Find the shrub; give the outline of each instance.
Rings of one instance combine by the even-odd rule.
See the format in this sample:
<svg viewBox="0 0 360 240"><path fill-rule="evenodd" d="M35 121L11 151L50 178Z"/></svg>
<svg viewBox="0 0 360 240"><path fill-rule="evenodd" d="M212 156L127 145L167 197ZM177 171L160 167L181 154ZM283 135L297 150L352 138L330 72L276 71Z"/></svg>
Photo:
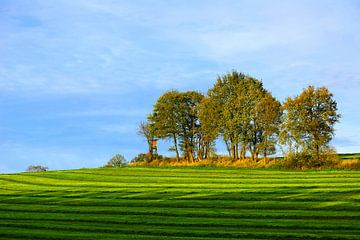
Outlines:
<svg viewBox="0 0 360 240"><path fill-rule="evenodd" d="M39 165L29 165L31 166L27 167L26 171L29 172L40 172L47 171L48 169L48 167Z"/></svg>
<svg viewBox="0 0 360 240"><path fill-rule="evenodd" d="M147 163L151 162L151 158L149 153L140 153L131 160L131 163ZM162 155L158 154L158 155L155 156L157 157L154 157L153 161L156 160L164 160L164 157Z"/></svg>
<svg viewBox="0 0 360 240"><path fill-rule="evenodd" d="M344 160L338 161L337 165L335 167L336 169L349 170L360 170L360 160L358 159L347 159L349 160Z"/></svg>
<svg viewBox="0 0 360 240"><path fill-rule="evenodd" d="M150 161L150 156L149 154L141 153L140 153L131 160L131 163L135 163L148 162Z"/></svg>
<svg viewBox="0 0 360 240"><path fill-rule="evenodd" d="M295 153L290 153L285 157L281 160L281 166L286 169L305 169L309 168L310 163L312 160L312 155L304 151L303 152Z"/></svg>
<svg viewBox="0 0 360 240"><path fill-rule="evenodd" d="M120 154L117 154L111 158L107 163L105 166L106 167L112 167L117 168L125 166L127 163L127 162L124 156Z"/></svg>
<svg viewBox="0 0 360 240"><path fill-rule="evenodd" d="M288 169L310 169L314 168L317 169L326 168L330 168L335 167L338 161L338 157L335 150L332 148L328 147L321 149L321 154L319 159L317 159L315 155L310 153L309 151L304 150L298 153L291 153L286 156L282 161L281 164L283 168Z"/></svg>

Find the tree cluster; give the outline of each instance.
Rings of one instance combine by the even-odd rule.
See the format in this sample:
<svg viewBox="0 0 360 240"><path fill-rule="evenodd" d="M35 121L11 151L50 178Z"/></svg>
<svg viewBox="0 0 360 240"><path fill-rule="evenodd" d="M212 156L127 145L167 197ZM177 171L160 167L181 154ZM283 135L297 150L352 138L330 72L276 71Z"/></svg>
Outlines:
<svg viewBox="0 0 360 240"><path fill-rule="evenodd" d="M169 149L175 151L178 161L182 157L189 161L209 158L215 154L215 142L219 137L223 140L230 156L234 159L245 159L245 155L250 155L253 161L257 161L261 155L266 160L269 155L276 153L276 146L280 144L284 152L297 154L305 152L310 153L312 157L320 161L323 152L329 147L329 143L334 134L334 125L338 120L340 116L337 112L337 105L326 87L316 88L309 86L299 95L293 98L288 98L281 104L269 91L265 89L262 82L248 75L234 71L217 78L216 82L206 95L193 91L181 92L173 90L166 92L160 96L146 122L139 125L139 133L146 137L150 148L151 139L156 138L173 141L173 146Z"/></svg>

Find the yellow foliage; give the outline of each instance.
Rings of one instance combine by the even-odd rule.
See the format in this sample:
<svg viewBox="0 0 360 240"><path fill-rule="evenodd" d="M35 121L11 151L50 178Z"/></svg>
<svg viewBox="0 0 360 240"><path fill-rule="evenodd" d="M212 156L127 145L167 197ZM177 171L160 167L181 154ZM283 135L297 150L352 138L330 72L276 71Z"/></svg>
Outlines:
<svg viewBox="0 0 360 240"><path fill-rule="evenodd" d="M338 162L335 166L336 169L351 170L360 169L360 159L347 159L349 160L344 160L338 161Z"/></svg>
<svg viewBox="0 0 360 240"><path fill-rule="evenodd" d="M221 157L214 159L205 159L197 160L192 162L182 159L178 161L174 158L170 158L159 160L154 160L151 162L142 162L130 163L130 166L147 166L170 167L209 167L226 167L249 168L267 168L271 167L275 165L276 161L275 159L268 158L265 164L265 159L261 159L257 162L253 161L249 158L242 160L234 160L228 157Z"/></svg>

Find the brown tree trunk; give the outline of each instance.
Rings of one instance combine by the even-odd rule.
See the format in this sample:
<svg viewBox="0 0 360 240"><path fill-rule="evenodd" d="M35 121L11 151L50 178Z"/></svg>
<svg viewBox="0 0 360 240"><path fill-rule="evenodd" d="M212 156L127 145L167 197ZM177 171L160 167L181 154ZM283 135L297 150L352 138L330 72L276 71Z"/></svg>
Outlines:
<svg viewBox="0 0 360 240"><path fill-rule="evenodd" d="M232 154L232 158L235 159L236 155L236 148L234 143L232 141L231 146Z"/></svg>
<svg viewBox="0 0 360 240"><path fill-rule="evenodd" d="M239 145L237 142L235 145L235 159L238 160L239 158Z"/></svg>
<svg viewBox="0 0 360 240"><path fill-rule="evenodd" d="M266 166L267 163L267 153L265 148L264 155L264 160Z"/></svg>
<svg viewBox="0 0 360 240"><path fill-rule="evenodd" d="M208 157L209 145L207 142L204 150L204 158L207 159Z"/></svg>
<svg viewBox="0 0 360 240"><path fill-rule="evenodd" d="M179 155L177 142L176 135L174 132L173 137L174 143L176 154L176 158L178 162L180 160Z"/></svg>
<svg viewBox="0 0 360 240"><path fill-rule="evenodd" d="M241 151L241 159L244 160L245 160L246 151L246 147L244 146L242 146Z"/></svg>
<svg viewBox="0 0 360 240"><path fill-rule="evenodd" d="M229 154L229 157L231 157L231 148L229 142L226 140L225 142L227 150Z"/></svg>
<svg viewBox="0 0 360 240"><path fill-rule="evenodd" d="M191 149L189 149L188 152L188 158L190 159L187 159L191 162L194 162L194 159L193 154Z"/></svg>
<svg viewBox="0 0 360 240"><path fill-rule="evenodd" d="M148 153L150 157L150 163L153 159L152 144L150 140L146 141L148 142Z"/></svg>
<svg viewBox="0 0 360 240"><path fill-rule="evenodd" d="M252 161L255 161L255 150L254 152L255 148L254 150L250 145L249 149L251 154L251 157Z"/></svg>

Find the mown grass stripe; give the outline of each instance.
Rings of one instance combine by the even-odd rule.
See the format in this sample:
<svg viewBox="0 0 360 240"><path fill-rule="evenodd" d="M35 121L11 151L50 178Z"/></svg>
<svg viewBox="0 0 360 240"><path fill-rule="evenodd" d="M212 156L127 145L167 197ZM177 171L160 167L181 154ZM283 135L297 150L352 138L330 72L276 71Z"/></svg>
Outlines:
<svg viewBox="0 0 360 240"><path fill-rule="evenodd" d="M1 206L0 211L4 213L9 212L16 213L14 212L25 213L49 213L70 214L72 213L77 214L96 215L100 214L111 215L143 215L166 216L178 216L201 217L236 218L242 219L243 218L282 218L297 219L295 218L306 219L310 218L317 219L359 219L360 215L359 212L353 211L317 211L309 210L305 211L301 210L289 210L283 211L276 210L276 211L267 209L262 211L246 209L239 211L234 211L231 209L207 209L189 208L185 209L181 208L176 209L172 208L154 208L150 209L146 207L130 208L105 208L91 207L91 208L80 206L82 207L71 208L58 206L54 206L50 208L42 205L34 205L26 206L12 205L10 206Z"/></svg>
<svg viewBox="0 0 360 240"><path fill-rule="evenodd" d="M74 227L70 225L62 225L60 226L48 225L9 223L0 223L0 226L10 228L33 229L39 229L59 231L79 233L80 232L88 232L110 234L117 234L115 233L134 235L168 236L180 236L203 237L208 237L224 239L225 238L237 238L248 237L262 239L267 239L272 236L274 236L274 232L267 232L268 229L254 228L244 228L234 231L231 229L223 229L219 233L219 229L209 229L193 228L187 227L185 232L183 232L184 229L180 227L175 227L169 228L156 226L148 229L135 227L134 229L128 227L120 229L120 228L105 229L94 226L84 226L86 227L78 226ZM304 232L301 228L300 230L296 229L281 231L277 228L276 235L277 239L332 239L353 239L358 236L358 234L329 231L330 230L320 231L312 231Z"/></svg>
<svg viewBox="0 0 360 240"><path fill-rule="evenodd" d="M360 221L360 172L352 171L283 171L275 170L192 168L125 168L121 169L88 169L39 173L31 173L0 175L0 217L8 225L0 225L0 237L33 239L35 231L41 239L68 239L73 236L77 239L146 239L150 238L157 239L235 239L243 238L258 239L345 239L355 239L359 235ZM9 230L16 231L13 235ZM23 235L26 230L29 234Z"/></svg>
<svg viewBox="0 0 360 240"><path fill-rule="evenodd" d="M2 214L9 212L13 214L18 213L24 213L39 214L43 213L52 214L68 214L87 215L98 216L105 215L109 217L114 216L148 216L171 217L210 218L225 219L239 220L240 219L277 219L318 220L353 220L360 220L360 215L334 215L334 213L326 215L301 215L296 213L276 214L250 214L246 213L230 214L229 213L225 214L224 213L220 214L214 212L212 213L198 213L197 211L191 212L168 212L140 211L111 211L113 210L104 211L100 210L94 211L62 210L53 209L33 210L23 210L17 209L5 210L1 209Z"/></svg>
<svg viewBox="0 0 360 240"><path fill-rule="evenodd" d="M164 228L158 227L150 229L139 228L133 229L129 228L119 229L103 229L90 226L86 228L69 226L55 226L37 225L33 224L29 225L14 223L6 223L4 224L0 223L0 226L6 228L10 228L15 230L19 228L22 229L29 229L29 231L34 229L41 230L48 230L77 233L85 232L88 233L90 232L96 234L102 233L105 234L118 234L139 235L162 236L203 237L201 238L207 237L223 239L228 238L236 238L241 239L246 238L267 239L276 236L276 239L357 239L358 234L339 233L331 231L313 231L304 233L303 230L281 231L277 229L276 233L257 228L244 228L233 232L228 229L222 229L226 232L219 232L218 229L211 231L213 229L203 229L191 230L188 226L185 232L183 228Z"/></svg>
<svg viewBox="0 0 360 240"><path fill-rule="evenodd" d="M186 227L187 230L188 227L209 228L224 228L231 229L254 228L269 229L280 230L284 229L293 230L317 230L321 231L328 230L336 230L339 232L346 231L346 233L356 233L360 234L360 228L357 224L351 225L352 222L344 220L341 224L334 221L324 221L320 223L312 219L304 221L302 220L278 219L269 221L269 219L241 219L241 221L226 221L227 219L206 219L177 217L173 218L167 218L167 222L163 222L163 219L151 217L146 219L139 217L135 218L133 217L126 219L118 219L98 218L94 219L74 217L68 217L65 219L50 217L34 218L17 216L19 217L2 217L2 220L6 221L6 223L13 222L17 223L22 222L34 224L42 223L47 224L59 224L57 223L65 224L86 224L89 226L101 226L104 228L112 228L124 225L140 225L146 227L155 227L159 226L168 227Z"/></svg>

